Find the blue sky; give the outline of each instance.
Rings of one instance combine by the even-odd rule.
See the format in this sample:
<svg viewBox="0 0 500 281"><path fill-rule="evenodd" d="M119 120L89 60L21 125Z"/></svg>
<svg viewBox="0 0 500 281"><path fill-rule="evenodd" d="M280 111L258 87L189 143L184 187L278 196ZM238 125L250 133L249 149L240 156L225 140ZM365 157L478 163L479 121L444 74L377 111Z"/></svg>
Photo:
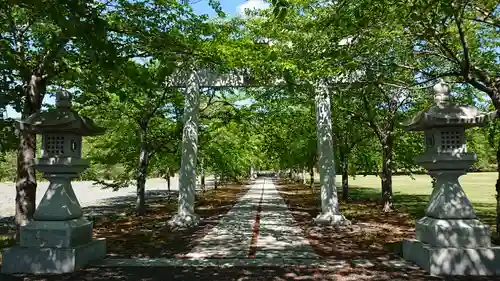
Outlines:
<svg viewBox="0 0 500 281"><path fill-rule="evenodd" d="M240 12L242 8L261 7L267 5L261 0L220 0L221 6L224 12L229 16L234 16ZM202 0L197 3L193 4L193 8L197 14L206 14L213 18L216 14L213 10L208 4L209 0ZM11 108L7 107L6 117L15 118L19 118L20 114L16 112ZM45 96L44 103L55 104L55 98L50 96Z"/></svg>
<svg viewBox="0 0 500 281"><path fill-rule="evenodd" d="M219 0L223 10L227 15L232 16L236 15L237 13L242 12L246 8L263 8L268 7L269 4L266 3L265 0ZM210 8L208 4L209 0L202 0L192 6L197 14L207 14L210 16L216 16L215 12Z"/></svg>
<svg viewBox="0 0 500 281"><path fill-rule="evenodd" d="M221 5L224 12L230 15L234 15L238 12L238 7L248 1L246 0L220 0ZM193 5L193 7L196 13L201 14L207 14L210 16L215 16L215 13L208 5L209 0L201 0L200 2Z"/></svg>

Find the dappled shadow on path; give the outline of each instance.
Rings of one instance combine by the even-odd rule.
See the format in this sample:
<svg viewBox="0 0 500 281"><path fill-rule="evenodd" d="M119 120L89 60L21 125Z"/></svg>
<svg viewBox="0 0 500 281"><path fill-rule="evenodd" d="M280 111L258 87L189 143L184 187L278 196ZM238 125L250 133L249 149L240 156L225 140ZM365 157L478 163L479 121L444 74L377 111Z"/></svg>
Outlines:
<svg viewBox="0 0 500 281"><path fill-rule="evenodd" d="M110 281L119 280L121 281L136 280L161 281L166 280L217 280L221 281L226 280L252 281L265 280L332 280L343 280L337 278L333 272L320 271L315 269L299 268L272 268L268 267L226 268L203 268L187 267L183 268L175 267L165 267L161 268L132 268L122 269L118 268L96 269L90 269L76 273L59 276L38 276L38 277L19 275L15 276L4 276L0 275L0 280L11 281L75 281Z"/></svg>
<svg viewBox="0 0 500 281"><path fill-rule="evenodd" d="M258 179L254 185L220 221L218 225L207 235L199 243L187 256L197 258L253 258L288 259L317 258L311 247L307 244L307 240L303 238L300 229L293 226L293 218L272 182L272 179Z"/></svg>
<svg viewBox="0 0 500 281"><path fill-rule="evenodd" d="M70 274L51 276L33 276L20 274L12 276L0 275L0 280L11 281L127 281L145 280L152 281L177 280L181 281L196 280L214 280L223 281L227 280L250 281L268 280L277 281L281 280L300 281L318 281L322 280L329 281L409 281L439 280L460 281L471 280L475 281L500 280L499 278L485 277L472 278L468 277L454 277L444 278L432 277L405 271L381 267L376 270L349 266L333 267L320 269L303 267L235 267L231 268L211 267L165 267L151 268L147 267L137 268L91 268Z"/></svg>

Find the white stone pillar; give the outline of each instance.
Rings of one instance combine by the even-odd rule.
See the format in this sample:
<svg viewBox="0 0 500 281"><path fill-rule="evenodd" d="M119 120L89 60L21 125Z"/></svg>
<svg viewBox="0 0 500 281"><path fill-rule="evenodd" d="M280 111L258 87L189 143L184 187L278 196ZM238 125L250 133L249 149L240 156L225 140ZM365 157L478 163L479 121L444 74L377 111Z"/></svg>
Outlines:
<svg viewBox="0 0 500 281"><path fill-rule="evenodd" d="M345 225L351 223L340 213L339 204L335 183L335 172L331 117L330 98L329 92L326 85L318 83L315 90L316 117L317 135L318 166L320 175L321 197L321 213L313 221L319 224L332 225Z"/></svg>
<svg viewBox="0 0 500 281"><path fill-rule="evenodd" d="M178 213L169 221L169 225L178 228L188 228L199 224L199 217L194 210L195 202L196 180L197 151L198 133L199 111L200 85L198 73L193 71L188 80L185 92L184 123L182 146L182 152L181 165L179 177L179 198Z"/></svg>

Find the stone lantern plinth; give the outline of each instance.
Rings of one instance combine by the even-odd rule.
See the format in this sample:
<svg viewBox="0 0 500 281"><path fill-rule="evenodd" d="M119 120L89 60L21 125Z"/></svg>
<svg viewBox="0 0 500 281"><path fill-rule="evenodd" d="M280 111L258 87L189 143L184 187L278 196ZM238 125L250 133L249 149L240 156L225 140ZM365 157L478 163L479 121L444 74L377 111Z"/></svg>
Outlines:
<svg viewBox="0 0 500 281"><path fill-rule="evenodd" d="M500 274L500 247L493 247L490 238L491 232L489 227L479 221L473 208L458 180L460 176L464 175L476 160L475 153L467 152L465 133L466 128L483 125L496 117L496 111L487 114L480 112L477 108L468 106L460 106L450 101L450 90L448 85L442 81L434 87L435 93L435 105L419 113L406 124L407 131L424 131L426 151L423 155L415 158L415 162L425 168L436 181L432 191L430 201L425 211L425 217L416 221L416 240L403 240L403 257L407 260L415 263L433 275L489 275Z"/></svg>
<svg viewBox="0 0 500 281"><path fill-rule="evenodd" d="M20 245L2 250L2 273L63 273L72 272L83 267L90 261L103 258L106 253L105 239L93 240L92 236L93 224L84 217L81 207L71 185L71 180L89 167L90 161L81 158L82 136L98 135L104 132L103 128L98 127L89 119L80 115L71 109L71 94L67 92L58 92L56 98L56 108L45 112L36 113L19 122L19 129L26 130L42 135L42 157L35 161L35 167L49 180L50 184L34 214L34 220L20 227Z"/></svg>

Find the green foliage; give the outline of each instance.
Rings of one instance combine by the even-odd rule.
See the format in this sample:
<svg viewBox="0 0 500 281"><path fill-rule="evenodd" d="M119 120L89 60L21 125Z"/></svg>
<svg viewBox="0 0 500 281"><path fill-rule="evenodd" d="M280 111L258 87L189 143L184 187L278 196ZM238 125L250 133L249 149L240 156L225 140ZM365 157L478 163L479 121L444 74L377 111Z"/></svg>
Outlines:
<svg viewBox="0 0 500 281"><path fill-rule="evenodd" d="M10 151L6 152L1 152L0 155L0 181L15 181L16 173L16 153L13 151Z"/></svg>
<svg viewBox="0 0 500 281"><path fill-rule="evenodd" d="M82 112L98 121L101 126L107 128L107 133L103 136L95 137L90 139L92 146L88 153L91 159L108 167L120 164L124 168L118 178L124 184L135 177L139 169L138 161L141 142L144 141L147 149L148 157L152 159L156 170L163 169L164 171L171 166L179 166L173 161L165 161L160 159L165 158L171 159L178 158L178 150L181 137L182 95L175 89L163 88L161 78L157 76L162 74L162 69L155 63L141 65L137 63L129 62L123 70L122 75L118 76L119 81L111 80L108 88L110 92L86 93Z"/></svg>
<svg viewBox="0 0 500 281"><path fill-rule="evenodd" d="M421 169L413 163L413 157L423 152L422 135L406 133L400 124L431 104L432 95L427 87L439 76L455 83L455 100L483 107L486 102L481 92L494 98L495 84L498 74L498 8L494 1L487 0L450 3L422 0L399 2L362 0L330 2L307 0L272 0L272 9L255 13L248 18L224 18L219 1L210 0L209 4L220 18L212 19L194 14L188 1L119 1L107 3L96 1L30 1L23 3L0 2L0 29L4 31L0 37L0 95L0 112L8 105L22 111L21 85L32 70L51 78L47 94L56 86L77 89L75 108L109 130L104 136L85 138L84 155L92 160L92 166L82 175L82 179L113 180L117 186L126 184L137 176L141 141L146 143L149 159L149 175L163 177L179 170L181 153L183 101L182 90L167 89L164 83L173 72L194 66L225 72L244 69L250 71L254 84L271 85L277 78L283 78L285 85L281 87L265 87L236 91L209 89L202 97L199 143L199 156L206 172L234 180L248 175L252 163L258 170L311 168L316 165L316 139L314 98L314 83L319 80L327 81L331 89L332 123L338 166L344 157L348 160L350 174L376 174L381 170L383 140L390 136L394 139L392 168L394 172L417 172ZM498 121L483 128L473 129L468 133L469 149L478 153L477 169L489 169L496 163L495 155L500 134ZM0 179L13 179L16 139L9 120L0 122ZM24 35L20 39L26 47L19 49L12 43L15 35ZM253 100L251 104L238 106L242 100ZM256 42L264 38L273 44ZM13 23L17 30L10 34Z"/></svg>

